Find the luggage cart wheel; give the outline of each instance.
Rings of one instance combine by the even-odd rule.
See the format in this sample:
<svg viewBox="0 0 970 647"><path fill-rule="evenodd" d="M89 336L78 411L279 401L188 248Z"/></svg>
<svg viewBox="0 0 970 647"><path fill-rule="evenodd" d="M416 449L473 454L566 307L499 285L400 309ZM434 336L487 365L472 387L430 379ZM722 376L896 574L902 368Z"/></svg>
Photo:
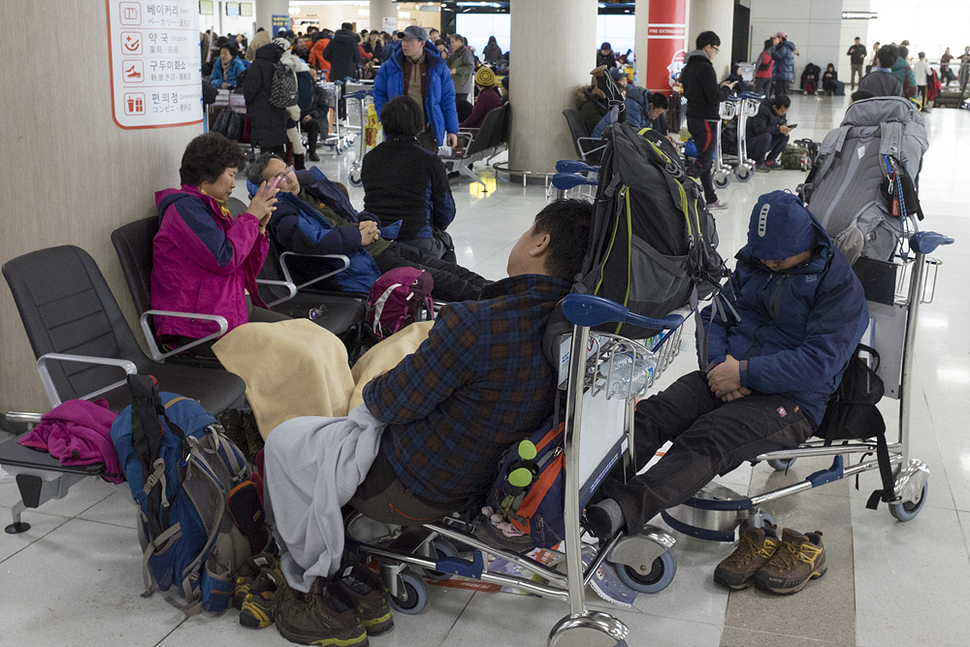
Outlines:
<svg viewBox="0 0 970 647"><path fill-rule="evenodd" d="M438 536L433 542L432 548L438 560L451 557L459 557L459 552L453 543L447 539ZM442 581L452 578L453 574L430 569L422 569L424 575L434 581Z"/></svg>
<svg viewBox="0 0 970 647"><path fill-rule="evenodd" d="M636 591L646 593L656 593L665 589L673 580L676 573L676 558L673 550L667 550L653 561L649 572L643 573L634 568L624 564L614 564L618 576L625 585Z"/></svg>
<svg viewBox="0 0 970 647"><path fill-rule="evenodd" d="M749 181L753 177L753 173L749 166L744 165L740 165L735 171L735 177L739 182L744 183Z"/></svg>
<svg viewBox="0 0 970 647"><path fill-rule="evenodd" d="M428 592L427 583L421 578L408 570L400 574L401 585L398 596L387 595L391 608L403 614L412 615L420 613L427 604Z"/></svg>
<svg viewBox="0 0 970 647"><path fill-rule="evenodd" d="M788 459L771 459L767 461L768 465L772 467L775 471L784 471L790 468L793 463L795 462L796 458L790 458Z"/></svg>
<svg viewBox="0 0 970 647"><path fill-rule="evenodd" d="M889 510L891 515L900 522L905 522L910 521L918 515L924 505L928 491L928 483L924 483L921 489L917 500L913 502L905 502L889 504Z"/></svg>
<svg viewBox="0 0 970 647"><path fill-rule="evenodd" d="M362 183L360 172L361 171L352 169L351 170L348 175L348 180L351 185L355 187L361 187Z"/></svg>
<svg viewBox="0 0 970 647"><path fill-rule="evenodd" d="M715 174L713 178L713 182L716 187L721 189L725 188L729 185L730 181L730 174Z"/></svg>

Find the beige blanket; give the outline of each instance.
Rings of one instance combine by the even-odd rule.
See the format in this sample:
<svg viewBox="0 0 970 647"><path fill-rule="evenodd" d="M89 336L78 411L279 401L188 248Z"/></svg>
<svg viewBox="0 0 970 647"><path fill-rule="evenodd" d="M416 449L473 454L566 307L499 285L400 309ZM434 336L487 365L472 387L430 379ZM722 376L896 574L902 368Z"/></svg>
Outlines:
<svg viewBox="0 0 970 647"><path fill-rule="evenodd" d="M376 345L360 358L351 372L345 347L336 336L308 319L296 319L274 323L249 323L235 328L212 347L224 368L243 378L246 383L246 396L253 410L260 433L264 439L280 424L290 419L305 416L343 417L362 402L362 389L374 376L395 366L407 355L414 351L427 336L433 322L415 323Z"/></svg>

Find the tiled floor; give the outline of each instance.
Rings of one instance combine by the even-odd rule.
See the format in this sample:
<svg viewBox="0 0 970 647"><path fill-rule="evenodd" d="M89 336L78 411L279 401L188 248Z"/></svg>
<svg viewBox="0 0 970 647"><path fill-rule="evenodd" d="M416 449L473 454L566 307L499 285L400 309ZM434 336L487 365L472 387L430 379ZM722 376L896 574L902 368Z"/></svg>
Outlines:
<svg viewBox="0 0 970 647"><path fill-rule="evenodd" d="M912 408L913 455L927 462L932 472L929 497L921 514L909 524L897 523L883 507L877 512L865 510L865 499L878 482L875 474L864 475L858 492L845 482L776 504L780 523L804 530L823 529L833 570L795 597L779 599L750 590L729 595L711 582L712 568L731 548L678 536L678 575L667 591L639 598L631 611L608 606L590 593L592 606L614 612L633 630L627 644L703 647L733 645L903 645L964 646L970 607L970 443L965 429L970 410L970 339L965 321L970 308L964 279L970 271L970 221L965 217L966 145L970 138L970 112L941 109L926 117L931 142L919 183L927 218L923 226L955 237L958 242L935 253L942 261L935 303L924 306L920 317ZM220 617L197 616L187 620L158 596L141 599L142 585L133 511L126 488L88 480L72 489L68 497L24 514L33 527L23 535L0 534L0 634L4 645L44 646L64 644L129 647L219 645L286 645L273 628L254 632L238 626L234 611ZM394 632L371 640L376 647L416 646L543 645L549 628L568 610L562 602L432 588L430 605L420 616L396 616ZM546 200L541 186L524 188L484 170L489 193L463 179L452 181L459 214L452 228L460 263L490 278L503 278L508 250ZM773 172L721 191L731 208L717 214L722 253L730 258L745 238L749 212L761 192L795 186L802 176L799 172ZM847 99L794 97L790 121L799 123L798 136L819 140L840 121ZM762 465L728 474L722 481L737 490L785 478ZM345 178L353 153L336 158L328 152L320 165L328 175ZM15 483L0 479L0 521L5 524L16 498ZM692 358L684 353L668 373L676 376L692 368ZM818 465L797 462L788 478L803 477ZM353 201L361 205L361 189L350 189Z"/></svg>

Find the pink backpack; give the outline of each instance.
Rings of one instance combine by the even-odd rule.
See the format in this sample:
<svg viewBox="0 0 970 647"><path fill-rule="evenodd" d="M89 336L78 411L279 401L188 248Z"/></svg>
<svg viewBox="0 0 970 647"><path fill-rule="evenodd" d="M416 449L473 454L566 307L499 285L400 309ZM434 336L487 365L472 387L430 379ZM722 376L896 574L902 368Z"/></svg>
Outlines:
<svg viewBox="0 0 970 647"><path fill-rule="evenodd" d="M369 293L366 311L366 326L378 340L382 340L414 322L434 318L433 303L430 295L434 284L432 276L426 271L410 267L399 267L384 273L373 285Z"/></svg>

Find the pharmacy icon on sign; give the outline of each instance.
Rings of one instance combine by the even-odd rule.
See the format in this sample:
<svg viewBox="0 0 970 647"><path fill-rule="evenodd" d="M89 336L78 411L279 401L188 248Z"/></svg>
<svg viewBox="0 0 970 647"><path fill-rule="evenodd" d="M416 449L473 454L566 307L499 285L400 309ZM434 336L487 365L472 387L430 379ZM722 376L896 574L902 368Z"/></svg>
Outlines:
<svg viewBox="0 0 970 647"><path fill-rule="evenodd" d="M119 4L120 18L120 24L128 26L136 26L141 24L141 18L140 14L141 8L139 4L134 2L122 2Z"/></svg>
<svg viewBox="0 0 970 647"><path fill-rule="evenodd" d="M123 98L125 114L130 116L141 115L145 115L145 95L142 93L126 93Z"/></svg>
<svg viewBox="0 0 970 647"><path fill-rule="evenodd" d="M144 80L144 75L143 62L138 60L124 62L123 65L124 81L127 83L142 83Z"/></svg>
<svg viewBox="0 0 970 647"><path fill-rule="evenodd" d="M142 44L141 35L137 32L121 32L121 39L122 53L125 55L140 55L142 52Z"/></svg>

